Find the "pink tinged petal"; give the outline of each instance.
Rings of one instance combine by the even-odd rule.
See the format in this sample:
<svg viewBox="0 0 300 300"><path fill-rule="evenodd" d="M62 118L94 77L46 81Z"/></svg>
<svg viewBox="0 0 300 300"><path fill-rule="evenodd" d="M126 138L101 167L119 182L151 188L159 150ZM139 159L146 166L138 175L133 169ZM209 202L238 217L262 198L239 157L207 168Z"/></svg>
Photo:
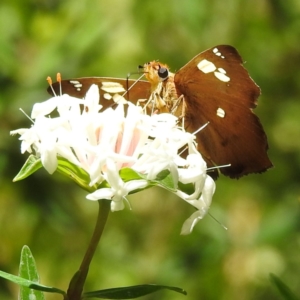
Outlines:
<svg viewBox="0 0 300 300"><path fill-rule="evenodd" d="M134 148L135 144L131 145L133 140L137 142L137 139L133 139L135 131L135 129L139 120L140 115L140 110L137 110L135 106L130 103L128 106L128 110L126 118L124 120L123 131L121 137L120 145L116 151L118 153L129 155L133 153L128 153L128 149L131 148L129 147Z"/></svg>
<svg viewBox="0 0 300 300"><path fill-rule="evenodd" d="M135 129L135 133L134 134L137 140L138 141L132 141L132 144L136 145L135 146L134 150L133 147L133 145L130 146L129 151L129 153L132 153L132 156L136 158L140 155L143 147L146 143L148 138L148 135L145 129L146 128L141 128L141 125L139 124L138 128Z"/></svg>
<svg viewBox="0 0 300 300"><path fill-rule="evenodd" d="M98 142L99 133L99 129L100 128L96 129L94 124L92 122L91 124L87 124L85 127L85 131L83 135L84 135L89 144L89 145L93 146L97 146ZM98 116L99 117L100 117L99 113Z"/></svg>
<svg viewBox="0 0 300 300"><path fill-rule="evenodd" d="M125 161L120 164L119 165L120 168L129 167L131 167L136 161L138 157L138 156L141 152L141 147L145 142L147 140L148 136L142 135L139 129L135 128L134 130L133 128L133 134L131 140L125 143L127 144L125 148L121 147L120 152L132 158L130 162L129 161L125 162ZM122 143L122 147L124 145L123 141ZM123 139L124 141L124 136Z"/></svg>
<svg viewBox="0 0 300 300"><path fill-rule="evenodd" d="M106 199L110 200L114 195L114 191L110 188L101 188L103 189L99 189L85 197L89 200L99 200Z"/></svg>
<svg viewBox="0 0 300 300"><path fill-rule="evenodd" d="M119 136L119 134L122 128L122 124L124 119L124 110L123 105L118 105L118 107L114 110L112 109L108 109L104 111L102 115L103 121L103 126L98 139L101 144L109 145L110 149L114 151L115 151L117 140Z"/></svg>

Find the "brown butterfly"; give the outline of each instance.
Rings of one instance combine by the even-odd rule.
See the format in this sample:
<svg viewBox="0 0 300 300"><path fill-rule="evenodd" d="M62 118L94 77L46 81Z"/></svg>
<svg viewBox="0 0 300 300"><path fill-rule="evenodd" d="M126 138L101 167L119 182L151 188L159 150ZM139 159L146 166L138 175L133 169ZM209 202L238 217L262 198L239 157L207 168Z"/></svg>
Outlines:
<svg viewBox="0 0 300 300"><path fill-rule="evenodd" d="M170 72L168 66L155 61L147 63L142 66L144 74L148 81L138 80L140 81L103 77L93 77L64 80L54 83L52 87L57 95L61 88L63 92L76 97L83 98L91 85L96 83L99 87L101 103L105 108L111 105L111 101L103 101L103 99L109 99L111 94L117 95L125 91L127 99L135 103L144 99L153 105L153 109L159 112L171 112L183 120L186 130L193 133L208 122L207 126L196 134L197 138L198 149L205 159L209 167L226 165L230 163L230 167L219 168L220 172L232 178L237 178L250 173L261 173L273 166L267 154L268 146L267 138L259 119L252 111L257 105L257 99L260 94L260 89L251 78L245 68L241 57L234 47L226 45L218 45L199 54L174 74ZM48 93L53 94L52 88L48 87Z"/></svg>

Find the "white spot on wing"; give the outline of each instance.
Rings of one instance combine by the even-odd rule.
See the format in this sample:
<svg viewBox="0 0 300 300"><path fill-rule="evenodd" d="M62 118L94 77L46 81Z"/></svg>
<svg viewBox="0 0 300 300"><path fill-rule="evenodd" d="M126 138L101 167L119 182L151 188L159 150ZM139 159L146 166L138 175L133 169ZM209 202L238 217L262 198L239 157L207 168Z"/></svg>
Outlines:
<svg viewBox="0 0 300 300"><path fill-rule="evenodd" d="M226 74L226 71L222 68L218 68L218 71L221 73Z"/></svg>
<svg viewBox="0 0 300 300"><path fill-rule="evenodd" d="M198 69L202 71L202 72L206 74L207 73L208 73L212 72L216 70L216 66L211 62L205 59L203 60L201 60L197 65Z"/></svg>
<svg viewBox="0 0 300 300"><path fill-rule="evenodd" d="M109 93L105 93L104 95L103 93L103 98L107 100L111 100L112 98L112 97Z"/></svg>
<svg viewBox="0 0 300 300"><path fill-rule="evenodd" d="M225 116L225 111L221 108L219 107L217 110L216 115L217 113L217 116L221 117L219 118L224 118Z"/></svg>
<svg viewBox="0 0 300 300"><path fill-rule="evenodd" d="M116 95L112 95L114 96L112 97L114 102L118 104L126 104L128 102L125 98L118 94L114 94Z"/></svg>
<svg viewBox="0 0 300 300"><path fill-rule="evenodd" d="M101 89L106 92L109 93L119 93L124 92L126 91L122 85L116 82L102 82L102 86Z"/></svg>
<svg viewBox="0 0 300 300"><path fill-rule="evenodd" d="M213 51L213 53L217 56L222 58L222 59L226 58L220 53L222 52L219 52L218 48L214 48Z"/></svg>
<svg viewBox="0 0 300 300"><path fill-rule="evenodd" d="M75 80L71 80L69 81L77 91L80 91L82 87L82 85L79 81Z"/></svg>
<svg viewBox="0 0 300 300"><path fill-rule="evenodd" d="M216 77L217 78L221 81L226 82L230 81L230 77L229 77L223 73L219 72L214 72L214 74Z"/></svg>
<svg viewBox="0 0 300 300"><path fill-rule="evenodd" d="M69 82L74 85L76 84L80 84L81 83L77 80L70 80Z"/></svg>

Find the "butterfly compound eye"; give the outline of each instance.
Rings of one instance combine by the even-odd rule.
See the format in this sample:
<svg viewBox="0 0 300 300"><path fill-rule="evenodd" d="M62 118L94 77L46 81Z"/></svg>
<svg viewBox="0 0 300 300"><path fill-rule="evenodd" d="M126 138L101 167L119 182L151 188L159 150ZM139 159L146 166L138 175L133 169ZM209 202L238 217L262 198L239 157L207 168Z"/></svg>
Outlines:
<svg viewBox="0 0 300 300"><path fill-rule="evenodd" d="M169 71L168 69L164 67L160 67L158 70L158 75L161 81L162 81L166 80L169 76Z"/></svg>

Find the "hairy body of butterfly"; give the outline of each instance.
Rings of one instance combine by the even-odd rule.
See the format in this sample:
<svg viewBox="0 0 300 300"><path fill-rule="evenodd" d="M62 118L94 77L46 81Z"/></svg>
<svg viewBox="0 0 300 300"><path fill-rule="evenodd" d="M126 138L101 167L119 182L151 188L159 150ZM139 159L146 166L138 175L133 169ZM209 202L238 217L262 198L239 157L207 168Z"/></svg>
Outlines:
<svg viewBox="0 0 300 300"><path fill-rule="evenodd" d="M137 81L122 79L98 77L82 78L70 80L63 80L61 84L63 92L78 97L84 97L91 84L98 84L101 96L101 103L104 107L109 106L111 102L103 103L102 98L106 99L107 83L115 83L116 90L128 90L127 98L135 103L141 99L148 99L146 103L154 105L153 110L160 112L170 112L181 118L184 118L185 129L193 133L208 122L207 126L196 134L199 152L203 155L209 167L231 164L230 167L220 168L220 172L232 178L237 178L250 173L261 173L273 166L267 155L268 146L267 137L259 120L252 110L257 106L257 99L260 94L260 89L251 78L243 65L242 59L235 48L225 45L220 45L207 50L199 54L174 74L170 72L167 65L154 61L145 64L142 68L148 81ZM56 83L52 86L58 94L60 84Z"/></svg>

